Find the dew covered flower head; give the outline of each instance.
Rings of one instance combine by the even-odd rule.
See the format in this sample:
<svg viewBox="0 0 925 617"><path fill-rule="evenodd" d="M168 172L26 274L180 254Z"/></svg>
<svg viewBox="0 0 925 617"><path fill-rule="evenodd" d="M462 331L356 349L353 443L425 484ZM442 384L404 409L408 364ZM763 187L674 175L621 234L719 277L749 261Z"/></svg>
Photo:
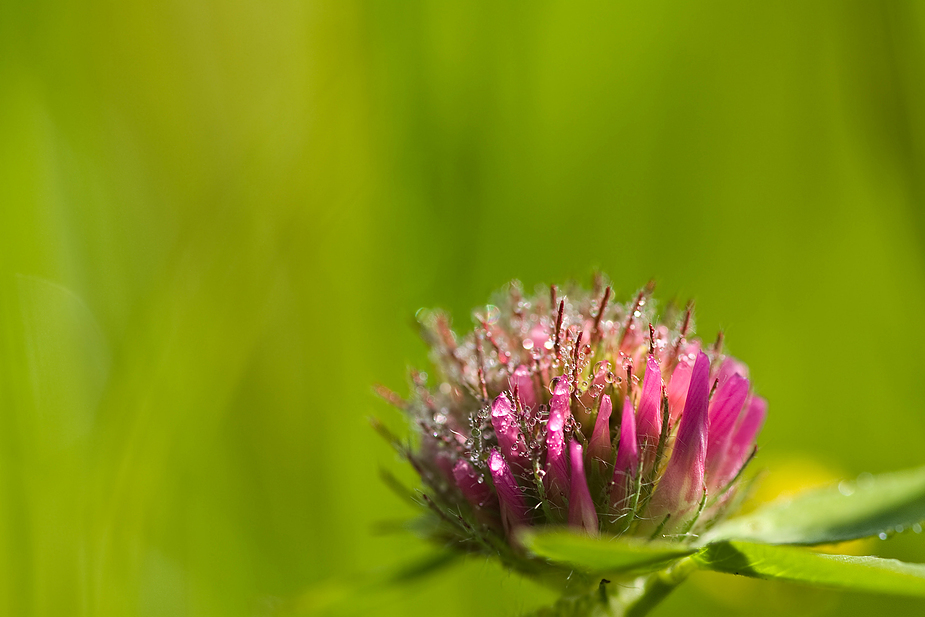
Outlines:
<svg viewBox="0 0 925 617"><path fill-rule="evenodd" d="M517 530L529 526L566 525L585 533L686 540L705 530L734 505L742 470L754 454L756 437L765 419L767 402L752 392L745 364L724 353L722 335L709 345L694 337L692 307L655 306L651 285L619 303L611 287L598 277L591 291L578 286L545 288L529 296L515 280L492 303L474 312L474 328L462 336L453 330L448 316L438 310L417 313L437 374L412 373L412 394L407 401L383 390L388 399L406 412L418 436L411 445L392 440L422 477L422 498L437 522L435 533L480 550L517 549Z"/></svg>

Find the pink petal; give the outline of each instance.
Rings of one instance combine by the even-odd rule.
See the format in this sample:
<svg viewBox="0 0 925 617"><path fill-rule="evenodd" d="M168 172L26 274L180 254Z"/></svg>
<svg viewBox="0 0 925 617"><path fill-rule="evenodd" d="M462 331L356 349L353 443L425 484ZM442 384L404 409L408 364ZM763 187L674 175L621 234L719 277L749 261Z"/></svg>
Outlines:
<svg viewBox="0 0 925 617"><path fill-rule="evenodd" d="M514 370L511 380L511 387L517 386L519 395L521 402L526 410L535 410L537 405L537 398L532 373L526 365L520 365Z"/></svg>
<svg viewBox="0 0 925 617"><path fill-rule="evenodd" d="M677 364L671 376L668 386L669 409L671 417L670 424L674 426L684 406L690 385L692 372L697 356L700 351L700 342L694 342L683 347Z"/></svg>
<svg viewBox="0 0 925 617"><path fill-rule="evenodd" d="M610 419L612 412L612 404L609 395L604 394L601 398L600 406L591 439L588 448L588 452L591 459L600 463L602 467L610 462L612 448L610 430Z"/></svg>
<svg viewBox="0 0 925 617"><path fill-rule="evenodd" d="M526 340L530 340L532 343L531 349L542 349L544 345L551 337L547 327L540 323L537 323L531 330L529 335Z"/></svg>
<svg viewBox="0 0 925 617"><path fill-rule="evenodd" d="M755 446L757 436L766 418L767 412L767 400L754 395L750 400L733 435L724 461L721 466L718 480L721 487L732 480L746 462Z"/></svg>
<svg viewBox="0 0 925 617"><path fill-rule="evenodd" d="M700 352L691 373L690 384L671 458L652 498L651 507L653 515L657 518L670 512L675 525L679 524L702 499L704 486L705 461L709 423L708 407L710 388L709 376L710 362L706 354Z"/></svg>
<svg viewBox="0 0 925 617"><path fill-rule="evenodd" d="M636 419L631 401L627 398L624 402L621 421L619 442L613 477L613 484L610 501L613 510L619 511L624 509L630 505L627 501L637 473L639 452L636 431Z"/></svg>
<svg viewBox="0 0 925 617"><path fill-rule="evenodd" d="M488 483L483 480L480 483L480 477L476 471L469 462L463 459L459 459L456 463L452 470L456 484L468 502L472 505L473 509L478 510L493 501L493 497Z"/></svg>
<svg viewBox="0 0 925 617"><path fill-rule="evenodd" d="M570 444L571 480L568 521L570 525L583 529L589 534L596 535L599 529L597 514L589 490L584 470L581 444L574 440Z"/></svg>
<svg viewBox="0 0 925 617"><path fill-rule="evenodd" d="M716 375L716 379L721 387L732 375L736 374L748 379L748 369L746 365L738 360L730 356L725 356Z"/></svg>
<svg viewBox="0 0 925 617"><path fill-rule="evenodd" d="M738 419L747 397L749 385L748 380L738 374L732 374L723 384L718 387L710 403L709 412L709 432L706 463L707 474L711 480L715 480L716 473L727 452ZM710 488L718 488L715 483L710 481Z"/></svg>
<svg viewBox="0 0 925 617"><path fill-rule="evenodd" d="M560 377L555 380L553 395L550 402L550 410L547 425L546 452L546 473L544 477L544 482L547 498L559 507L563 507L568 498L569 481L568 460L565 450L564 427L569 414L569 387L567 379Z"/></svg>
<svg viewBox="0 0 925 617"><path fill-rule="evenodd" d="M654 458L661 432L662 417L661 410L662 385L661 370L655 355L650 355L647 360L647 366L643 382L636 418L638 442L648 467L654 462Z"/></svg>
<svg viewBox="0 0 925 617"><path fill-rule="evenodd" d="M516 482L510 469L499 452L493 448L489 455L489 469L500 503L502 523L506 532L510 534L513 528L528 525L530 520L529 512L526 507L522 493Z"/></svg>
<svg viewBox="0 0 925 617"><path fill-rule="evenodd" d="M513 404L505 393L501 393L492 403L491 414L491 421L496 433L501 451L504 457L511 466L514 472L520 477L528 474L530 466L526 453L526 447L522 437L520 427L514 412Z"/></svg>

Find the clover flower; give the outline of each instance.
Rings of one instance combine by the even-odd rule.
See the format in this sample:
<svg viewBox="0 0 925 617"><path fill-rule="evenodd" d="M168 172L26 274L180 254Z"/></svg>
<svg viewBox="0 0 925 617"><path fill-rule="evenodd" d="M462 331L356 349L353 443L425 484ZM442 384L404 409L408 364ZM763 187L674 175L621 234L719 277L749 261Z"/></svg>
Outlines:
<svg viewBox="0 0 925 617"><path fill-rule="evenodd" d="M407 402L388 392L387 397L404 409L421 435L417 448L399 446L423 479L425 501L441 522L440 533L477 549L496 551L506 544L512 556L518 553L518 530L532 526L565 525L590 535L606 534L686 540L713 525L735 501L739 476L755 451L755 440L765 418L767 403L751 391L746 365L723 353L721 336L709 347L693 336L692 311L668 308L660 322L651 297L651 284L626 304L611 301L612 289L599 282L591 292L577 287L525 297L518 282L512 282L496 303L474 313L476 328L461 337L451 329L449 317L438 311L422 311L417 315L439 376L432 388L424 373L412 373L413 391Z"/></svg>
<svg viewBox="0 0 925 617"><path fill-rule="evenodd" d="M516 281L494 303L474 313L476 328L460 337L452 331L448 317L438 310L418 313L438 376L431 387L425 373L412 372L412 394L408 401L382 387L379 393L406 413L416 430L411 444L401 441L375 420L374 424L419 473L424 487L414 494L386 473L391 486L428 509L412 528L446 546L497 557L507 566L563 590L561 599L535 616L645 615L696 569L846 589L925 597L925 565L867 556L819 554L805 547L869 537L885 538L909 529L920 534L925 520L925 467L858 478L780 498L739 517L722 520L742 499L742 472L756 451L755 440L766 418L767 402L753 393L745 365L724 353L722 336L709 346L694 337L691 308L655 310L649 285L626 304L611 302L612 289L598 280L590 292L574 286L562 293L555 286L527 298ZM410 571L430 571L431 562Z"/></svg>

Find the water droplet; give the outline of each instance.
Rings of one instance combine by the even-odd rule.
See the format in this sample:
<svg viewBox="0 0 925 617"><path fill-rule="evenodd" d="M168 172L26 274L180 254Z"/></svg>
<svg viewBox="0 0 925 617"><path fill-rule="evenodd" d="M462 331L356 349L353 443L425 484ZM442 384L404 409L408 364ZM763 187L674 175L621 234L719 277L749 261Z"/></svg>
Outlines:
<svg viewBox="0 0 925 617"><path fill-rule="evenodd" d="M896 533L902 533L904 530L904 526L902 525L896 525L894 529Z"/></svg>
<svg viewBox="0 0 925 617"><path fill-rule="evenodd" d="M881 532L878 534L878 538L881 540L887 540L888 536L889 535L885 532Z"/></svg>
<svg viewBox="0 0 925 617"><path fill-rule="evenodd" d="M864 489L870 488L875 484L875 479L873 475L867 472L864 472L859 475L857 479L857 484L859 488Z"/></svg>
<svg viewBox="0 0 925 617"><path fill-rule="evenodd" d="M466 440L465 443L466 448L472 448L474 444L474 440L470 438Z"/></svg>
<svg viewBox="0 0 925 617"><path fill-rule="evenodd" d="M850 483L845 481L841 481L838 486L838 489L841 494L845 496L849 496L853 495L855 491L854 486Z"/></svg>
<svg viewBox="0 0 925 617"><path fill-rule="evenodd" d="M452 391L452 387L449 383L445 382L440 385L439 389L441 393L445 395L449 395Z"/></svg>
<svg viewBox="0 0 925 617"><path fill-rule="evenodd" d="M553 341L552 340L548 340L544 343L543 347L548 350L552 350L553 349L555 345Z"/></svg>
<svg viewBox="0 0 925 617"><path fill-rule="evenodd" d="M477 481L478 484L483 484L484 482L484 477L482 476L478 476L476 481Z"/></svg>
<svg viewBox="0 0 925 617"><path fill-rule="evenodd" d="M921 533L922 532L922 528L920 524L916 522L912 527L913 532L917 534Z"/></svg>
<svg viewBox="0 0 925 617"><path fill-rule="evenodd" d="M523 342L523 348L528 351L533 349L534 345L534 343L532 339L525 339Z"/></svg>
<svg viewBox="0 0 925 617"><path fill-rule="evenodd" d="M485 319L486 323L491 324L497 323L500 317L500 310L497 306L488 304L485 308Z"/></svg>
<svg viewBox="0 0 925 617"><path fill-rule="evenodd" d="M639 317L642 315L641 311L637 310L635 312L634 310L633 316L638 318Z"/></svg>

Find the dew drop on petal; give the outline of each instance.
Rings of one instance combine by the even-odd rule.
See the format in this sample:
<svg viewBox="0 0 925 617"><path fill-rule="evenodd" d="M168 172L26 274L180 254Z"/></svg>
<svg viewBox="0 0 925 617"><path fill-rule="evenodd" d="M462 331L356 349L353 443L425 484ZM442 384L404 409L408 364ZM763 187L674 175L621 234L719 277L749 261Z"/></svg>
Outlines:
<svg viewBox="0 0 925 617"><path fill-rule="evenodd" d="M544 348L548 350L552 350L553 349L555 345L553 341L552 340L548 340L543 344Z"/></svg>
<svg viewBox="0 0 925 617"><path fill-rule="evenodd" d="M533 349L534 345L534 343L532 339L525 339L522 344L524 349L529 351Z"/></svg>
<svg viewBox="0 0 925 617"><path fill-rule="evenodd" d="M838 486L838 489L841 494L845 496L849 496L853 495L855 491L854 486L850 483L846 481L841 481Z"/></svg>
<svg viewBox="0 0 925 617"><path fill-rule="evenodd" d="M917 534L918 534L922 532L922 528L920 524L916 523L912 527L913 532Z"/></svg>
<svg viewBox="0 0 925 617"><path fill-rule="evenodd" d="M887 540L888 536L889 535L885 532L881 532L878 534L878 538L881 540Z"/></svg>

